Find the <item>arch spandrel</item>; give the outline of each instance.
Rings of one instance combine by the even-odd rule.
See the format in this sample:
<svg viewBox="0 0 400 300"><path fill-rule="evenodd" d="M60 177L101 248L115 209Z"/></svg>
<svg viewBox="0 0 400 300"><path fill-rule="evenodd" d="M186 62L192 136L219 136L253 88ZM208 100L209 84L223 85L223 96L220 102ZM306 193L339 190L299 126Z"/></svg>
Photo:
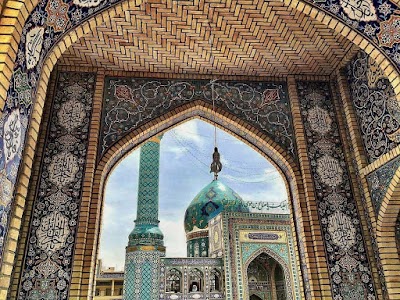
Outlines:
<svg viewBox="0 0 400 300"><path fill-rule="evenodd" d="M266 135L293 159L296 160L296 154L293 125L286 82L271 82L227 81L219 80L212 83L208 80L174 79L111 78L113 77L106 77L104 93L104 102L102 116L102 125L100 135L100 141L99 158L113 145L117 143L119 139L134 129L143 125L147 122L155 119L170 111L192 102L203 102L212 106L214 96L216 108L220 110L220 114L229 113L237 119L244 120L250 125Z"/></svg>
<svg viewBox="0 0 400 300"><path fill-rule="evenodd" d="M213 112L211 104L200 100L195 101L182 105L159 116L151 121L139 126L130 129L128 133L124 135L109 147L98 159L96 175L103 177L107 177L108 175L124 157L137 148L147 140L159 134L167 131L193 118L199 118L204 121L213 124L244 142L249 146L253 148L260 153L273 164L284 178L287 186L288 195L292 195L296 193L294 189L296 184L292 183L295 179L295 174L298 170L297 162L291 154L277 144L263 132L251 126L244 124L240 125L243 121L232 114L218 108Z"/></svg>

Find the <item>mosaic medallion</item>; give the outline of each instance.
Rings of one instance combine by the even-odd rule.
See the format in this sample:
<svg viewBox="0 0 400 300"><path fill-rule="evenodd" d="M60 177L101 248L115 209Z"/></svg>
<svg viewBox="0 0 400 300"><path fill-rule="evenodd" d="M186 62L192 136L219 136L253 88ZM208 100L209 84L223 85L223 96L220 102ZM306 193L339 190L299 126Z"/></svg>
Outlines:
<svg viewBox="0 0 400 300"><path fill-rule="evenodd" d="M313 108L308 112L308 121L312 130L323 135L329 132L331 128L331 125L332 121L327 111L317 106Z"/></svg>
<svg viewBox="0 0 400 300"><path fill-rule="evenodd" d="M5 163L8 164L17 154L20 151L22 143L22 127L21 123L19 110L14 110L8 117L4 123L3 148L5 159Z"/></svg>
<svg viewBox="0 0 400 300"><path fill-rule="evenodd" d="M37 230L36 233L38 244L40 248L50 255L56 251L60 250L65 244L65 242L70 233L69 226L68 228L69 219L59 212L53 212L42 219L40 225Z"/></svg>
<svg viewBox="0 0 400 300"><path fill-rule="evenodd" d="M60 188L74 181L76 175L79 170L78 160L76 156L68 152L63 152L58 154L53 157L48 169L49 171L49 180Z"/></svg>
<svg viewBox="0 0 400 300"><path fill-rule="evenodd" d="M333 243L340 248L346 250L350 249L355 243L356 231L355 227L353 226L351 218L345 214L339 211L337 211L328 217L328 226L327 230L330 234Z"/></svg>
<svg viewBox="0 0 400 300"><path fill-rule="evenodd" d="M44 31L44 27L35 27L31 29L30 29L26 37L26 52L25 50L27 69L31 69L36 66L39 60L41 51L42 51L43 41Z"/></svg>
<svg viewBox="0 0 400 300"><path fill-rule="evenodd" d="M343 177L343 170L338 160L328 155L325 155L318 159L317 160L317 166L316 171L320 178L323 183L329 186L334 187L335 187L341 183L342 183Z"/></svg>
<svg viewBox="0 0 400 300"><path fill-rule="evenodd" d="M59 123L61 125L69 132L73 130L81 124L86 115L85 114L85 109L83 104L79 102L74 100L70 100L62 105L58 113ZM74 97L73 93L71 97Z"/></svg>

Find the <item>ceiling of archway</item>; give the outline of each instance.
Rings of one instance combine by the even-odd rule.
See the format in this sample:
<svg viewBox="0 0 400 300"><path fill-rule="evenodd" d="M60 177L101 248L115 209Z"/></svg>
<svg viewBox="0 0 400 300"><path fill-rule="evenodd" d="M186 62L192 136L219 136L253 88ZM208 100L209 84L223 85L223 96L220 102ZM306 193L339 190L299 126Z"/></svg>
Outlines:
<svg viewBox="0 0 400 300"><path fill-rule="evenodd" d="M340 64L350 51L355 50L353 44L321 23L277 1L254 0L250 1L225 1L219 0L193 1L165 1L161 2L152 0L134 10L125 11L123 15L113 17L108 25L97 26L95 30L82 38L65 52L59 64L103 67L114 70L149 72L238 75L257 76L277 76L291 74L309 74L328 75ZM211 20L213 37L213 51L214 63L210 58L210 32L207 20Z"/></svg>

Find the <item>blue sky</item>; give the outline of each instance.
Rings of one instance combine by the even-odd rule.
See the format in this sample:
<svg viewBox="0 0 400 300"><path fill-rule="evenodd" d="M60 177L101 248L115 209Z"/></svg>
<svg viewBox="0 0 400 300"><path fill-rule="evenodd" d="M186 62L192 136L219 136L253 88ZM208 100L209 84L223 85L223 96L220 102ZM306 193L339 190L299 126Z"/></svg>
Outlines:
<svg viewBox="0 0 400 300"><path fill-rule="evenodd" d="M212 160L214 127L209 124L197 119L186 122L165 133L161 142L160 173L159 208L160 227L164 234L168 257L186 257L186 243L183 223L185 210L192 200L201 189L212 181L213 177L209 172L209 167ZM136 208L139 162L139 150L135 150L120 163L109 176L106 186L100 246L100 256L105 267L115 267L119 270L123 270L125 251L129 234L133 228L136 215ZM265 158L248 146L226 132L217 129L218 146L223 166L219 179L239 194L244 200L278 202L287 199L286 189L283 180L276 169Z"/></svg>

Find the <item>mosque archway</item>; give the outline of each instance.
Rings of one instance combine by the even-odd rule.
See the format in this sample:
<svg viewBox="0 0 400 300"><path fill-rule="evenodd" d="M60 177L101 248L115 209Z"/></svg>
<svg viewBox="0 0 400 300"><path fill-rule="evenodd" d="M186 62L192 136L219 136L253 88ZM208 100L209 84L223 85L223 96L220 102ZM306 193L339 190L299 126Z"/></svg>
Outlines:
<svg viewBox="0 0 400 300"><path fill-rule="evenodd" d="M133 131L113 145L108 152L104 155L103 160L98 163L98 171L94 172L95 176L93 183L97 190L102 192L103 186L104 174L108 174L112 166L119 161L119 158L126 154L126 150L136 147L142 142L151 137L161 132L164 128L168 128L182 121L182 119L193 117L193 112L206 119L210 119L212 114L207 115L203 112L210 112L210 106L201 102L197 101L182 106L174 112L169 111L169 119L164 116L150 124L146 124L135 131ZM236 129L240 133L239 137L243 138L266 155L266 156L276 158L277 163L284 167L279 167L287 177L295 178L295 180L288 180L288 184L291 195L294 195L293 211L296 215L296 208L307 209L301 205L307 206L311 203L297 203L302 199L295 199L299 194L298 190L302 190L302 179L295 175L297 167L287 155L281 149L277 153L276 149L280 149L279 146L262 133L250 126L239 123L241 118L236 118L228 113L217 111L217 123L221 120L222 128L234 124L230 129L234 135ZM92 216L101 214L99 202L96 203L99 195L96 191L89 200L91 203L84 203L88 207L93 207ZM83 253L88 256L93 257L90 253L93 253L96 242L92 245L90 241L84 246L88 248ZM296 103L297 95L292 91L291 97L292 103ZM302 226L297 223L297 230L303 230ZM296 222L302 222L302 219L296 217ZM77 288L80 294L85 289ZM308 270L304 270L303 275L307 274ZM299 122L294 124L299 127ZM90 267L91 262L85 267ZM87 171L92 174L94 171ZM78 277L83 275L78 273ZM311 279L306 282L312 282ZM302 215L307 217L307 214ZM86 263L90 260L86 260Z"/></svg>
<svg viewBox="0 0 400 300"><path fill-rule="evenodd" d="M293 299L293 295L291 291L293 283L293 279L287 265L279 254L272 251L266 248L262 248L253 253L245 265L244 271L246 272L246 291L249 298L251 300L253 295L265 300L286 300Z"/></svg>
<svg viewBox="0 0 400 300"><path fill-rule="evenodd" d="M70 31L69 35L64 37L63 41L59 43L53 48L54 50L52 53L48 52L51 47L47 41L46 47L45 44L40 44L45 50L40 49L39 54L40 58L37 58L36 52L35 54L34 52L30 58L34 59L29 63L38 63L32 69L28 70L24 67L18 69L18 62L14 73L14 77L20 79L21 86L17 86L19 90L15 91L14 88L14 81L12 81L11 86L15 97L8 98L8 101L20 101L21 103L25 101L30 102L28 101L34 102L33 107L34 105L32 116L30 120L29 127L26 129L28 133L27 139L21 138L20 137L21 143L17 143L17 144L21 150L24 145L25 140L26 141L25 154L27 154L23 156L23 161L21 165L19 178L18 181L19 182L16 191L15 197L12 208L12 215L9 222L7 221L5 222L11 224L10 231L11 232L6 242L4 243L7 254L5 257L8 260L2 265L3 273L1 274L5 274L5 278L10 278L11 275L9 273L10 266L14 265L15 253L16 253L15 249L17 244L18 237L20 233L21 225L23 229L21 232L25 234L28 230L29 225L26 224L20 225L21 221L22 213L25 210L29 216L30 211L30 207L34 205L31 203L29 203L33 198L32 194L31 200L27 201L27 204L25 204L25 199L28 192L29 183L29 179L37 180L38 175L38 171L33 169L33 175L31 174L32 170L32 162L34 158L35 153L39 156L41 155L36 150L36 146L39 129L39 125L42 119L42 110L45 96L46 92L47 81L53 67L57 60L60 56L66 49L70 45L81 36L83 36L85 32L91 31L90 27L87 23L85 26L77 27L76 32ZM335 20L330 14L325 14L324 10L319 11L315 8L306 3L293 1L289 4L306 13L310 15L320 21L327 26L332 28L333 27L342 34L347 37L366 51L372 58L377 60L379 65L378 68L382 68L388 77L390 82L393 86L395 90L396 96L400 87L397 81L397 69L395 65L390 63L385 55L389 55L391 57L395 57L396 53L395 47L394 47L396 43L388 44L377 36L379 31L383 31L383 27L391 24L395 21L397 17L394 13L395 13L394 8L391 3L388 4L390 7L386 9L386 13L381 13L382 9L378 9L376 5L369 1L364 1L371 10L372 6L375 10L375 12L380 12L376 16L376 20L372 21L368 19L374 16L372 15L367 15L363 14L363 18L367 18L367 21L363 21L358 20L356 26L353 19L353 26L357 27L357 29L352 29L340 21ZM8 51L3 49L2 51L5 53L9 52L11 54L6 54L7 63L4 65L6 70L2 75L1 97L2 97L6 103L6 91L13 72L11 71L12 67L10 67L16 59L17 55L16 51ZM360 186L363 186L363 191L362 189L361 194L368 193L368 189L365 177L364 175L369 172L371 173L375 171L380 167L385 165L388 161L386 155L385 158L378 159L378 162L374 164L360 163L362 167L358 169L362 171L360 182L361 182ZM303 213L307 216L308 212L312 215L314 214L316 216L317 210L314 206L313 200L315 200L315 196L310 196L313 192L314 188L310 185L304 184L304 186L299 188L300 194L304 192L311 201L312 204L302 203L303 206L299 205L299 210L303 210L299 214ZM365 223L367 223L363 218L363 213L361 213L361 222L363 227L365 238L370 239L374 241L376 233L376 222L374 214L371 203L369 203L368 209L369 217L372 221L369 230L366 227ZM323 238L318 235L319 230L318 225L314 232L314 224L319 224L318 217L304 217L305 226L311 226L313 229L312 235L316 235L319 242L311 242L312 245L306 243L306 247L309 247L309 252L314 247L319 247ZM3 110L3 120L7 126L10 125L10 121L18 120L18 109L16 109L11 113L10 107L15 107L11 105L11 106ZM19 39L19 34L16 35L16 37L11 38L12 34L20 31L20 25L18 25L19 30L13 27L6 30L7 34L4 35L6 40L12 40L10 43L6 42L6 49L11 49L9 45L14 45L14 49L16 49L16 44L18 44L14 41ZM15 162L21 160L22 155L18 154L15 156L9 153L13 159L7 161L9 165L13 164L13 168L8 168L4 167L3 172L2 179L4 179L6 175L15 174ZM98 230L88 226L90 217L87 215L81 218L87 219L80 224L83 226L80 233L83 237L87 237L87 231L92 232ZM373 27L368 27L370 32L373 39L375 39L375 42L371 43L367 41L371 38L365 35L364 34L365 38L362 38L356 30L362 31L366 29L367 27L363 28L359 27L364 22ZM5 203L9 203L11 199L11 192L8 192L13 190L14 186L12 182L10 183L8 179L5 179L5 188L3 193L8 197ZM44 23L42 25L47 28L52 28L56 30L60 36L64 34L68 29L69 25L64 28L58 31L58 25L44 22L43 16L39 16ZM118 5L111 9L111 15L117 15L119 10L125 10L129 6L126 1L124 4ZM106 13L110 13L110 9L106 12L105 10L102 17L97 17L95 22L92 18L92 21L88 22L90 24L91 22L91 27L102 24L104 21L104 17ZM26 15L26 10L29 11L33 9L30 2L27 6L20 10L15 8L17 14L21 13L22 18L20 19L24 20ZM311 282L311 286L314 286L309 290L314 291L320 291L319 284L314 282L319 282L319 278L312 278L306 282ZM346 16L346 7L344 7L342 2L335 8L339 10L335 12L342 16ZM91 193L92 183L85 183L86 187L86 194L84 195L85 201L88 200L86 204L90 203L91 200L88 199L87 193ZM47 9L46 11L47 2L42 0L41 4L41 9L44 15L54 13ZM33 93L37 99L33 100L29 97L29 92L36 89L34 87L35 84L39 86L37 90L37 94ZM371 258L371 265L374 270L374 259L372 253L371 246L368 246L369 251L369 255ZM34 31L29 31L33 35L41 34L41 28L34 28ZM15 9L8 7L9 3L4 6L6 8L4 11L5 15L10 14L10 10L14 10ZM24 60L24 48L25 47L21 46L21 50L19 54L19 59ZM303 155L303 162L307 154L307 150L304 150L304 144L299 146L301 148L305 151L299 156ZM23 120L22 125L24 122L28 122L28 117L30 113L26 115L23 114L22 118ZM307 171L306 173L306 177L303 182L312 182L312 176L307 177ZM95 210L93 207L92 213L101 213L101 208L97 207ZM81 266L77 266L75 269L79 273L83 273L83 269ZM19 251L22 256L25 250L21 250L23 246L26 241L22 241L21 246ZM28 32L28 30L24 30L22 34L23 36L22 40L26 40L26 36ZM87 282L80 280L83 278L78 274L77 277L73 277L79 282ZM91 162L89 163L91 170L95 170L95 163ZM16 266L15 276L18 277L20 270ZM82 249L78 247L77 254L82 256ZM377 40L381 40L381 44L379 47L375 45ZM388 263L391 267L396 266L396 264L392 261ZM388 285L390 290L397 284L396 283ZM83 210L84 214L86 212L85 209L89 210L89 206L85 206ZM393 201L394 208L393 211L396 210L397 203ZM389 156L392 158L398 155L397 154L390 154ZM74 292L73 296L77 296L81 292ZM359 14L352 17L356 19L360 18ZM86 176L90 176L86 178L93 178L87 171ZM358 136L353 136L353 140L356 140L360 137ZM322 268L324 274L327 274L326 268ZM96 135L96 130L91 130L92 134ZM77 7L72 4L71 9L73 10ZM11 20L16 20L13 13ZM351 17L345 22L352 22ZM93 153L91 153L92 158L95 162L95 159ZM89 245L90 244L95 244L95 241L90 241ZM378 251L374 254L379 256L379 246ZM29 22L26 23L30 26L34 23ZM302 170L302 167L295 169L298 171ZM369 232L375 232L371 237ZM369 239L365 244L370 245ZM109 3L104 3L100 5L109 5ZM46 53L50 53L45 60ZM31 76L29 79L27 76L28 72ZM80 265L83 260L78 260ZM303 130L300 124L300 132ZM17 266L21 264L21 262L17 262ZM7 288L3 287L4 294L6 289ZM9 282L9 280L5 280L2 282ZM387 271L381 270L384 274ZM390 277L388 274L387 277L390 281ZM293 207L293 211L298 208ZM394 244L392 239L390 244ZM101 75L103 71L100 71L99 74ZM5 216L1 219L7 219ZM3 81L5 82L5 86L3 85ZM303 220L299 221L303 224ZM83 293L81 297L85 297ZM1 231L6 233L6 230ZM19 165L17 163L17 170ZM302 230L297 229L298 232ZM15 288L12 288L14 291L15 293ZM11 30L12 33L8 34ZM91 9L94 11L97 9ZM79 23L73 23L76 25ZM393 153L396 151L393 149ZM90 182L90 179L86 182ZM353 186L357 186L355 183ZM383 232L382 235L386 235ZM81 276L87 276L86 274ZM295 81L292 77L293 82ZM295 113L300 113L299 111ZM33 18L33 15L30 17ZM315 283L315 286L312 285ZM80 8L76 10L80 10ZM378 48L380 52L377 50ZM377 234L381 234L380 232ZM92 234L91 232L89 236ZM395 287L393 290L395 291ZM392 226L393 224L389 225ZM304 251L307 252L308 250Z"/></svg>
<svg viewBox="0 0 400 300"><path fill-rule="evenodd" d="M210 275L207 275L206 279L202 280L193 280L196 281L196 286L197 290L194 292L204 292L204 287L207 286L209 287L210 291L215 292L221 292L224 290L224 286L222 285L223 281L219 270L215 269L210 272ZM171 145L169 141L173 140L172 141L176 140L175 135L175 133L167 131L163 133L163 138L161 148L165 147L167 147L163 149L167 149L170 147L175 147ZM234 163L229 163L229 165L226 165L226 169L224 173L228 173L229 175L229 168L235 168L235 165L231 165ZM222 145L222 148L219 149L221 150L222 149L222 154L224 158L224 153L227 156L230 152L230 156L232 156L232 154L230 150L228 154L226 152L225 146ZM188 123L184 122L181 122L181 126L177 126L173 128L173 132L174 131L186 124ZM121 226L126 227L121 224L123 218L122 215L123 214L128 210L126 209L125 208L123 213L122 211L120 217L121 221L119 227ZM221 136L222 133L218 133L218 138L226 139L228 135L225 135ZM245 179L244 177L242 180L247 181L245 180L250 180L252 178L247 178L249 175L247 175ZM244 169L240 171L242 172L247 169L246 168L246 164L242 166ZM256 209L255 208L255 212L261 212L262 208L260 206L260 210ZM194 174L196 174L195 170L191 172L193 176L197 176ZM176 167L178 167L182 168L182 164L177 164ZM205 164L207 164L209 159L211 158L207 157L206 160ZM188 161L186 162L190 164L189 165L193 167L193 163L191 163ZM177 196L174 202L178 201L180 200ZM173 218L182 218L183 216L183 212L181 217L177 216ZM184 185L184 182L180 184L182 189ZM111 244L115 245L112 247L116 247L116 246L111 240L110 243ZM276 212L280 213L281 209L277 209ZM202 148L199 148L198 151L203 152ZM210 283L205 283L204 280L210 281ZM173 234L177 234L179 233L175 230ZM248 159L244 159L242 163L246 162L247 160ZM135 194L134 193L134 192L130 192L129 195ZM173 160L171 157L170 159L166 159L169 161ZM222 181L225 182L224 177L222 177ZM229 161L228 157L225 157L226 158L224 159ZM184 207L188 205L189 204L183 204ZM168 252L168 247L170 247L171 246L167 246L167 254ZM198 121L195 123L204 123ZM220 140L219 145L223 142ZM181 145L182 145L182 142L177 143ZM162 209L160 213L162 217ZM193 123L193 121L186 121L189 122ZM130 201L133 201L128 199L127 201L132 202ZM166 142L169 144L162 144ZM247 154L245 155L250 155L250 152ZM166 276L168 276L168 272L167 271ZM164 221L161 221L161 226L163 222ZM233 147L229 147L234 149L236 149ZM123 166L120 163L119 166ZM175 187L174 190L178 190ZM265 204L269 204L266 201ZM256 203L251 204L254 206L255 204ZM130 227L130 224L126 226ZM232 183L227 182L231 185ZM165 236L165 231L163 230ZM210 139L211 143L212 139ZM163 173L167 173L169 172L165 172ZM130 175L129 178L131 178L132 179ZM273 201L275 200L271 200L269 201ZM211 128L210 131L212 132ZM196 160L193 161L196 162ZM283 185L285 185L284 182ZM121 197L124 198L124 196ZM237 165L236 168L238 167ZM239 193L240 195L240 190ZM113 251L114 252L117 250ZM190 284L189 287L190 289Z"/></svg>

